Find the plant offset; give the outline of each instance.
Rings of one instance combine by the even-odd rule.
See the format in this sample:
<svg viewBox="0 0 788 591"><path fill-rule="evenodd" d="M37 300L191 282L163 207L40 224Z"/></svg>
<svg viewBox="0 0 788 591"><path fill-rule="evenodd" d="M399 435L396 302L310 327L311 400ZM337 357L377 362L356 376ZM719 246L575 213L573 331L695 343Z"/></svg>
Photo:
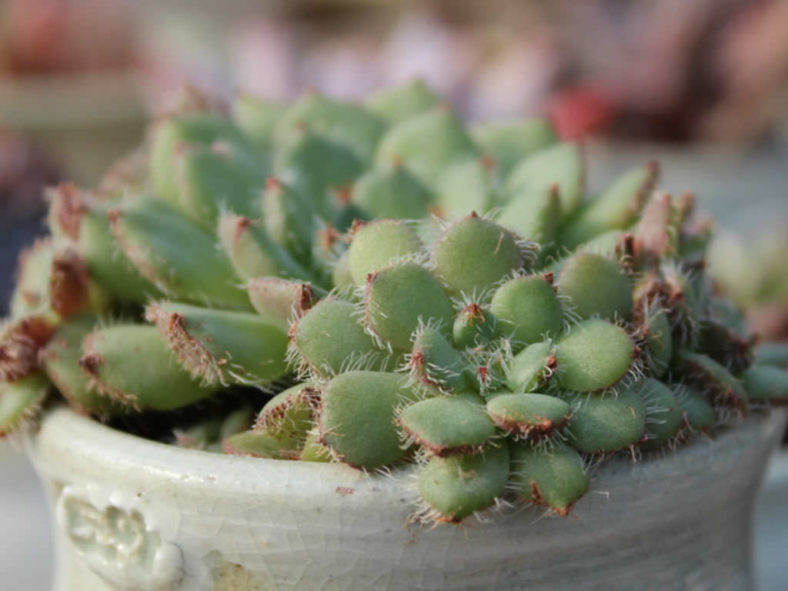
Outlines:
<svg viewBox="0 0 788 591"><path fill-rule="evenodd" d="M238 98L230 114L194 99L152 125L146 144L112 168L95 191L64 184L51 191L50 237L37 241L21 258L17 287L0 344L0 431L8 433L31 422L60 395L75 411L115 424L138 425L168 417L192 417L170 437L179 445L275 459L343 463L370 471L414 464L423 520L458 522L476 512L520 500L565 516L590 487L589 467L610 456L674 449L788 395L785 351L775 347L756 364L740 313L717 294L703 272L708 225L694 217L692 195L675 198L655 190L659 170L653 162L626 172L595 196L586 194L582 148L558 141L546 121L528 120L465 127L431 90L416 82L381 91L359 106L308 93L291 107L249 97Z"/></svg>

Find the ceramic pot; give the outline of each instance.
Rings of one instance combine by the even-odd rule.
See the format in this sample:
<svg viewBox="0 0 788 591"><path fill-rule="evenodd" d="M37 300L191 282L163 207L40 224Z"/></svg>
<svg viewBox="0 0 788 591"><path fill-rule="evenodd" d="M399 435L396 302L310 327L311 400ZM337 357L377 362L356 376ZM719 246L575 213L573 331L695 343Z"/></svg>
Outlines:
<svg viewBox="0 0 788 591"><path fill-rule="evenodd" d="M368 475L342 465L282 461L218 455L151 442L110 429L62 408L48 413L39 432L27 441L28 450L47 490L54 518L57 564L54 588L59 591L126 589L308 590L577 589L747 589L752 587L751 543L753 507L767 461L784 428L784 412L749 417L744 423L717 436L635 464L626 459L613 459L595 473L591 489L568 518L550 517L535 507L460 526L406 527L415 493L412 475L405 470L389 475Z"/></svg>

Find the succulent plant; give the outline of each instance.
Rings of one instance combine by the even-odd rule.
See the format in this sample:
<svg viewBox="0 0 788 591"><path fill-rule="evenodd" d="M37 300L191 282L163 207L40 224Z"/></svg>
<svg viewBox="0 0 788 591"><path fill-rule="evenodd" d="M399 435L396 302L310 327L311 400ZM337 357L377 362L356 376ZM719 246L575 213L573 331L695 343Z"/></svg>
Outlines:
<svg viewBox="0 0 788 591"><path fill-rule="evenodd" d="M458 522L477 512L519 500L565 516L590 487L590 467L612 455L669 450L767 404L788 400L788 373L770 350L753 365L752 347L736 309L717 296L702 270L706 234L691 230L692 199L655 191L658 169L652 162L627 172L594 197L587 195L582 147L556 142L546 123L524 121L488 126L475 135L421 83L379 91L364 107L310 93L290 107L243 96L231 116L211 109L184 109L155 122L142 149L115 168L94 192L64 184L51 191L50 236L22 255L17 288L0 343L0 432L28 423L59 394L76 411L133 431L135 425L187 416L187 424L172 423L169 440L183 446L276 459L344 463L368 471L414 466L420 520Z"/></svg>

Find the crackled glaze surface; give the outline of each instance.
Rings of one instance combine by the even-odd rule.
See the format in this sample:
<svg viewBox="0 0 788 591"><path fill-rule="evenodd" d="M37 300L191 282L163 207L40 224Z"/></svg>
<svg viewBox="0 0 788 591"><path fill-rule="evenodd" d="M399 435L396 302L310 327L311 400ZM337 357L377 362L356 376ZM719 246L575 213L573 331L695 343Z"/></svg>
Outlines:
<svg viewBox="0 0 788 591"><path fill-rule="evenodd" d="M403 526L413 507L413 479L405 472L392 477L365 475L344 466L220 456L153 443L116 432L60 409L47 417L39 434L30 441L30 451L55 508L58 562L55 588L60 591L125 589L308 590L379 590L617 588L747 589L751 587L751 521L754 499L769 454L779 439L785 420L783 412L751 419L711 441L701 440L676 452L634 464L623 460L608 463L594 476L591 493L579 501L571 518L546 518L542 510L531 508L485 522L420 530Z"/></svg>

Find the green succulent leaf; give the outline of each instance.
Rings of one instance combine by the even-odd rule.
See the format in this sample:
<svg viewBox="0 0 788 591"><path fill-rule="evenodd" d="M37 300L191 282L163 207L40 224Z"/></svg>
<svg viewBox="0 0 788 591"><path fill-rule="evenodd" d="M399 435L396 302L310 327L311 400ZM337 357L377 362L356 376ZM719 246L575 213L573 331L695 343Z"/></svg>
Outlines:
<svg viewBox="0 0 788 591"><path fill-rule="evenodd" d="M556 341L556 360L558 367L556 378L558 385L566 390L591 392L604 390L613 386L626 375L632 365L635 352L635 344L622 328L601 319L582 320Z"/></svg>
<svg viewBox="0 0 788 591"><path fill-rule="evenodd" d="M411 336L418 327L420 322L432 321L443 327L450 327L453 319L453 309L451 301L438 280L430 271L415 263L406 262L389 266L376 273L369 276L367 280L365 302L365 319L371 331L383 342L400 351L408 351L411 347Z"/></svg>
<svg viewBox="0 0 788 591"><path fill-rule="evenodd" d="M507 186L511 191L524 187L537 191L547 190L556 184L561 204L561 214L565 219L576 210L580 203L585 181L585 169L580 148L576 145L568 143L558 143L525 157L512 171L506 181Z"/></svg>
<svg viewBox="0 0 788 591"><path fill-rule="evenodd" d="M475 158L478 154L478 150L457 116L447 107L441 105L432 109L403 120L390 128L383 136L376 150L375 161L377 165L389 165L399 162L429 187L435 186L442 171L451 164L467 158Z"/></svg>
<svg viewBox="0 0 788 591"><path fill-rule="evenodd" d="M585 453L610 453L619 451L634 445L643 439L646 416L646 409L636 386L601 395L577 395L566 399L573 407L572 418L567 428L567 442L578 451Z"/></svg>
<svg viewBox="0 0 788 591"><path fill-rule="evenodd" d="M590 253L577 253L564 264L557 281L558 292L569 300L572 310L582 319L598 317L612 320L616 318L630 319L633 308L633 298L631 282L629 278L615 261Z"/></svg>
<svg viewBox="0 0 788 591"><path fill-rule="evenodd" d="M359 468L372 469L397 462L406 452L401 448L399 435L394 422L396 408L413 400L414 393L407 386L404 376L392 373L365 371L352 371L335 376L322 390L322 406L320 410L319 426L322 439L336 457L349 464Z"/></svg>
<svg viewBox="0 0 788 591"><path fill-rule="evenodd" d="M588 491L590 478L580 455L574 449L562 443L554 443L549 446L537 446L532 443L523 441L511 444L512 478L512 485L519 497L533 504L546 506L558 515L565 516L569 514L573 505Z"/></svg>
<svg viewBox="0 0 788 591"><path fill-rule="evenodd" d="M503 494L509 474L509 452L507 446L491 447L479 454L453 456L444 458L435 456L419 471L418 486L420 494L432 513L434 521L458 522L472 514L490 507Z"/></svg>
<svg viewBox="0 0 788 591"><path fill-rule="evenodd" d="M747 390L749 399L754 402L758 402L762 401L780 403L788 402L788 370L777 367L765 365L756 365L743 372L742 379L745 389Z"/></svg>
<svg viewBox="0 0 788 591"><path fill-rule="evenodd" d="M557 397L536 393L502 393L490 397L487 403L487 412L497 426L507 433L522 437L537 439L550 435L567 424L571 416L571 408L569 404Z"/></svg>
<svg viewBox="0 0 788 591"><path fill-rule="evenodd" d="M43 374L34 373L14 381L0 384L0 438L21 428L26 424L36 420L41 411L45 400L51 388L51 384Z"/></svg>
<svg viewBox="0 0 788 591"><path fill-rule="evenodd" d="M463 397L447 397L441 396L420 401L407 407L399 414L398 421L406 436L413 439L420 447L435 455L446 456L479 452L495 433L495 426L487 414L483 405Z"/></svg>
<svg viewBox="0 0 788 591"><path fill-rule="evenodd" d="M473 213L468 216L455 222L447 229L432 247L431 260L437 276L453 293L478 294L510 274L522 268L526 262L515 236L502 227Z"/></svg>
<svg viewBox="0 0 788 591"><path fill-rule="evenodd" d="M386 219L358 225L353 231L351 243L348 252L348 259L349 271L355 284L361 286L366 284L368 276L377 272L399 260L419 253L423 247L418 235L407 223L395 220Z"/></svg>
<svg viewBox="0 0 788 591"><path fill-rule="evenodd" d="M378 351L371 336L365 331L358 318L358 307L352 303L334 298L328 298L318 303L293 325L292 336L292 344L302 364L320 375L332 375L351 368L353 363L369 364L382 363L383 353Z"/></svg>

